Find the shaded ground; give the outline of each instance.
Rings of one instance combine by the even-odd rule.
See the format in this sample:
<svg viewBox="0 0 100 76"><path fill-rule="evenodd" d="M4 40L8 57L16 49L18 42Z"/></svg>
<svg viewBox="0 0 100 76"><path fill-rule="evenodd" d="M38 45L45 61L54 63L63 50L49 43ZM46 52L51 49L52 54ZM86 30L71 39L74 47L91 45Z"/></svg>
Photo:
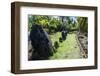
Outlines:
<svg viewBox="0 0 100 76"><path fill-rule="evenodd" d="M58 52L54 53L54 55L50 57L51 61L53 59L78 59L82 58L82 57L79 46L78 45L76 40L76 36L75 38L76 34L75 33L71 33L67 35L66 40L61 43L60 41L59 43L59 37L62 35L60 34L62 33L58 32L52 35L50 35L51 40L54 45L55 40L56 41L58 41L59 45L58 49L57 47L57 51Z"/></svg>

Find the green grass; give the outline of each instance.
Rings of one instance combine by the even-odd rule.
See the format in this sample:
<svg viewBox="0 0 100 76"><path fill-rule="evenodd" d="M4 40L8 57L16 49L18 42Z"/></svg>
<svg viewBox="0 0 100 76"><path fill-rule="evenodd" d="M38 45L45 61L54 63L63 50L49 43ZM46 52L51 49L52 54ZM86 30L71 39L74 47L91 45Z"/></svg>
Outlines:
<svg viewBox="0 0 100 76"><path fill-rule="evenodd" d="M54 55L50 57L51 61L53 59L78 59L83 57L81 56L79 46L77 44L75 36L76 36L75 33L68 34L66 38L66 40L61 43L60 41L59 43L59 37L61 37L61 33L59 32L56 33L52 35L50 35L50 37L53 45L55 41L58 41L59 45L60 46L56 49L57 51L58 52L54 53Z"/></svg>

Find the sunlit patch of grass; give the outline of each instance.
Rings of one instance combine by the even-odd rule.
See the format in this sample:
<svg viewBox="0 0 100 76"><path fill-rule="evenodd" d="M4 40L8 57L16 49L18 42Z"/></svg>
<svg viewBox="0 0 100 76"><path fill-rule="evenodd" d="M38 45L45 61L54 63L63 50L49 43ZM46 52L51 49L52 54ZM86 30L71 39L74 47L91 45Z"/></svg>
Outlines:
<svg viewBox="0 0 100 76"><path fill-rule="evenodd" d="M61 32L56 32L58 33L55 33L51 35L50 34L50 38L52 42L53 45L56 40L59 44L59 39L61 36Z"/></svg>
<svg viewBox="0 0 100 76"><path fill-rule="evenodd" d="M58 49L57 47L57 51L58 52L54 53L54 55L49 58L51 59L72 59L81 58L79 46L77 44L75 36L76 36L75 33L68 34L66 38L66 40L61 43L60 41L59 43L59 37L61 37L61 33L59 32L56 33L52 35L50 35L50 37L53 45L55 41L58 41L59 45Z"/></svg>

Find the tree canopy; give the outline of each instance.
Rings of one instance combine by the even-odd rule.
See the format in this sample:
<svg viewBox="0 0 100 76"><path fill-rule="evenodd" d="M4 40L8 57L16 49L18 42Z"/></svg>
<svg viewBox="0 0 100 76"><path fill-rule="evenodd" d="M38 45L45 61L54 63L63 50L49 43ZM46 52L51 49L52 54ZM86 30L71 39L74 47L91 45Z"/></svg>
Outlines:
<svg viewBox="0 0 100 76"><path fill-rule="evenodd" d="M68 16L54 16L40 15L29 15L28 18L29 22L28 20L28 25L29 31L30 31L33 24L38 24L42 26L46 31L50 33L58 31L67 30L82 30L79 32L87 32L88 26L88 22L87 17L82 17Z"/></svg>

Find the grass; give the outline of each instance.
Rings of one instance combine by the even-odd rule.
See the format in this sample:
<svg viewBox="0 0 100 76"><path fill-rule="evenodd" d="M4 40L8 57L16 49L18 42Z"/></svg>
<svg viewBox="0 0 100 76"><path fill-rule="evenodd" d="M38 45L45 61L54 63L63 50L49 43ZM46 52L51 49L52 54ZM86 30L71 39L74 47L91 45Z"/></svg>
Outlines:
<svg viewBox="0 0 100 76"><path fill-rule="evenodd" d="M66 40L61 43L60 41L59 43L59 37L61 37L61 33L59 32L56 33L52 35L50 35L50 37L53 45L56 40L59 44L59 47L55 50L57 50L56 54L55 52L54 55L50 57L51 61L53 59L78 59L83 57L81 56L79 46L77 44L76 37L75 39L76 34L74 33L68 34L66 38Z"/></svg>

